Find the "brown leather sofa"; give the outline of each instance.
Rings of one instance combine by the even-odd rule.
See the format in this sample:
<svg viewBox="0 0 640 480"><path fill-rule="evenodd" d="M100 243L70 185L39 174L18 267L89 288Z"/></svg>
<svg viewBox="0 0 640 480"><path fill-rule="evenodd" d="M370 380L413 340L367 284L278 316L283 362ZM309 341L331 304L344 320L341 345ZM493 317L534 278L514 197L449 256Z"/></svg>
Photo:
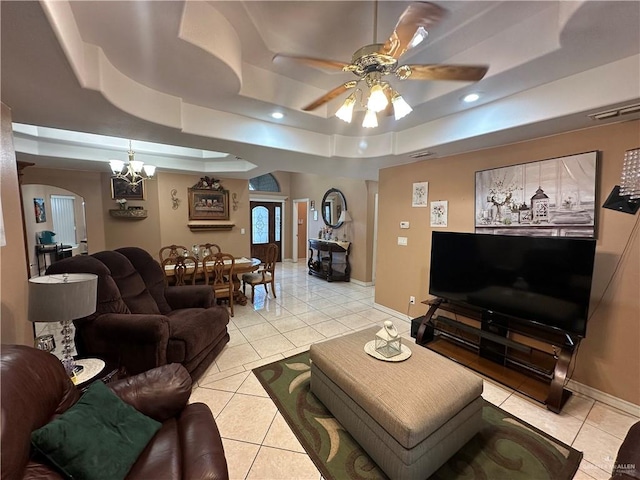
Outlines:
<svg viewBox="0 0 640 480"><path fill-rule="evenodd" d="M613 480L640 480L640 422L636 422L627 433L623 442L618 451L611 478Z"/></svg>
<svg viewBox="0 0 640 480"><path fill-rule="evenodd" d="M185 366L193 380L198 380L229 340L227 329L229 318L226 308L213 305L215 300L213 290L207 286L165 286L164 274L158 262L144 250L134 246L110 251L104 251L89 255L80 255L58 261L47 269L47 274L77 273L92 273L98 275L97 311L88 317L74 320L76 349L79 356L96 357L123 368L129 374L137 374L168 363L179 363Z"/></svg>
<svg viewBox="0 0 640 480"><path fill-rule="evenodd" d="M217 426L209 408L201 403L186 404L191 392L191 379L185 368L177 363L160 367L138 375L110 383L108 387L125 402L162 424L129 471L126 479L228 479L228 472L223 447ZM1 436L2 480L9 480L27 478L60 479L64 478L48 461L34 452L30 443L31 433L52 421L57 416L65 412L79 400L80 393L66 374L60 361L51 354L31 347L15 345L2 345L0 364L2 425Z"/></svg>

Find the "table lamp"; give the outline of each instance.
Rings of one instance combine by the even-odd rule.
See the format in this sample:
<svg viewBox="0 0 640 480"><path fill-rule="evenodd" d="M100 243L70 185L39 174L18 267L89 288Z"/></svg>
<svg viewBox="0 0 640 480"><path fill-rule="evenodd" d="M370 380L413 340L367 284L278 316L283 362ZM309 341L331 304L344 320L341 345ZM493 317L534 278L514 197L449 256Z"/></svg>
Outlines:
<svg viewBox="0 0 640 480"><path fill-rule="evenodd" d="M63 336L62 343L63 347L62 351L63 357L62 362L67 372L70 376L77 372L75 362L71 354L74 347L74 343L71 337L71 320L88 316L96 311L97 286L98 280L97 275L86 273L70 273L58 275L46 275L29 279L29 295L28 318L30 322L60 322L62 328L61 332Z"/></svg>
<svg viewBox="0 0 640 480"><path fill-rule="evenodd" d="M345 224L345 229L343 233L343 240L347 242L347 236L346 232L347 226L348 223L352 222L352 218L347 210L342 210L342 211L338 220L338 223L343 224Z"/></svg>

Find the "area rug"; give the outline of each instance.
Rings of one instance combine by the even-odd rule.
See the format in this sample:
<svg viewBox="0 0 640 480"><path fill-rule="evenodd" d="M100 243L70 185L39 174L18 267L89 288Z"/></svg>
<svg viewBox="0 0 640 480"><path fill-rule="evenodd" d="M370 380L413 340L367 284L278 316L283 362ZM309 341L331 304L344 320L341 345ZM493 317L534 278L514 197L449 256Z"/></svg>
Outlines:
<svg viewBox="0 0 640 480"><path fill-rule="evenodd" d="M577 470L582 457L581 453L486 401L483 407L484 428L430 478L434 480L456 479L523 480L555 480L572 479ZM359 479L387 479L385 475L327 409L310 391L310 371L309 356L306 352L254 369L254 373L266 390L312 460L326 480Z"/></svg>

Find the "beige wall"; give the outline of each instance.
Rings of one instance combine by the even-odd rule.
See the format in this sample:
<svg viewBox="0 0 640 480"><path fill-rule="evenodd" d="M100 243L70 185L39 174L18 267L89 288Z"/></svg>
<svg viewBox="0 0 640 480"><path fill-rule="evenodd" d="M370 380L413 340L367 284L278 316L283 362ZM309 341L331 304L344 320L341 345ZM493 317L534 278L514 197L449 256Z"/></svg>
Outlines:
<svg viewBox="0 0 640 480"><path fill-rule="evenodd" d="M196 175L189 175L160 173L157 178L157 202L159 206L159 215L155 221L159 227L159 235L150 251L156 257L161 246L177 244L189 247L194 244L215 243L220 245L221 249L236 256L250 256L248 181L244 180L220 178L220 182L224 189L229 190L229 199L231 204L229 209L230 217L229 221L220 223L231 223L235 225L231 231L200 231L192 232L188 227L189 218L188 195L188 189L198 182L200 177ZM177 189L180 202L178 209L173 210L170 193L172 189ZM237 210L233 210L231 199L233 193L237 194L238 206ZM241 228L245 228L245 235L241 234Z"/></svg>
<svg viewBox="0 0 640 480"><path fill-rule="evenodd" d="M27 262L22 220L22 210L18 182L16 162L12 133L10 109L1 103L0 142L1 146L0 161L0 183L1 213L6 239L6 245L0 247L0 341L4 344L18 344L33 345L33 326L27 319Z"/></svg>
<svg viewBox="0 0 640 480"><path fill-rule="evenodd" d="M429 208L411 208L412 182L429 181L429 200L449 200L448 231L473 232L474 226L475 171L596 150L601 150L597 205L601 205L619 180L625 150L640 146L640 121L608 125L472 153L430 160L382 170L379 179L379 218L375 302L399 312L406 312L409 294L420 300L428 298L429 265L431 229L429 225ZM597 212L597 250L587 336L580 347L573 379L579 382L633 403L640 404L640 247L637 228L640 217L600 208ZM409 309L411 318L426 313L426 306L419 303ZM397 246L397 236L408 236L408 247ZM399 221L410 221L411 229L399 230Z"/></svg>
<svg viewBox="0 0 640 480"><path fill-rule="evenodd" d="M77 246L72 249L72 255L80 254L82 250L80 242L85 238L86 228L83 204L83 198L67 190L46 185L34 184L21 186L24 205L24 215L27 245L27 251L29 256L30 276L38 275L38 264L35 251L37 233L46 230L56 232L53 223L53 218L51 206L51 195L66 195L75 197L74 205L76 224L76 236ZM42 198L45 204L46 222L37 223L35 219L34 206L33 200L36 198ZM40 266L44 269L44 261L42 254L40 257ZM60 237L53 237L57 244L61 242ZM50 264L50 255L46 253L47 257L46 262Z"/></svg>
<svg viewBox="0 0 640 480"><path fill-rule="evenodd" d="M342 239L343 229L347 229L348 239L352 242L350 255L351 275L352 279L365 283L371 282L372 237L373 211L373 198L378 183L340 177L326 177L317 175L294 173L291 176L291 195L293 199L300 199L307 198L311 201L315 201L316 208L319 209L325 192L331 188L336 188L342 192L346 200L348 210L353 220L350 224L334 231ZM317 238L319 230L324 226L320 210L318 220L314 222L312 214L308 218L309 238Z"/></svg>
<svg viewBox="0 0 640 480"><path fill-rule="evenodd" d="M109 177L107 173L39 168L34 166L26 168L23 176L22 185L45 185L58 187L73 193L83 198L85 202L85 212L87 236L89 253L94 253L106 249L105 226L105 213L108 208L113 208L103 201L104 182L108 186ZM32 198L25 197L25 203L32 202ZM28 206L24 207L28 212Z"/></svg>

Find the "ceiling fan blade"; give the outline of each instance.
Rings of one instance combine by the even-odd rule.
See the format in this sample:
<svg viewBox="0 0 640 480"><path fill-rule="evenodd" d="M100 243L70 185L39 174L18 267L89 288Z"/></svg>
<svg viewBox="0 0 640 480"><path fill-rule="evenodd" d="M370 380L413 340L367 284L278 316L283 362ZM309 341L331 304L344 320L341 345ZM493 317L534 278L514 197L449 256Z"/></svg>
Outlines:
<svg viewBox="0 0 640 480"><path fill-rule="evenodd" d="M283 63L290 61L303 64L326 71L335 72L342 72L349 64L343 62L330 60L320 59L308 57L293 56L280 54L276 54L272 60L275 63Z"/></svg>
<svg viewBox="0 0 640 480"><path fill-rule="evenodd" d="M425 2L417 2L409 5L400 17L393 32L389 38L385 43L380 53L387 55L397 59L407 51L415 46L426 37L428 29L439 21L445 14L446 10L434 4ZM417 42L419 34L423 36L421 40ZM416 37L416 41L414 43L414 37Z"/></svg>
<svg viewBox="0 0 640 480"><path fill-rule="evenodd" d="M432 65L404 65L395 70L396 75L403 80L407 79L414 80L447 80L470 81L478 81L482 79L488 70L488 66L480 65L476 66L468 65L446 65L434 64Z"/></svg>
<svg viewBox="0 0 640 480"><path fill-rule="evenodd" d="M330 101L349 90L353 88L357 85L357 81L349 81L335 88L302 109L305 111L311 111Z"/></svg>

